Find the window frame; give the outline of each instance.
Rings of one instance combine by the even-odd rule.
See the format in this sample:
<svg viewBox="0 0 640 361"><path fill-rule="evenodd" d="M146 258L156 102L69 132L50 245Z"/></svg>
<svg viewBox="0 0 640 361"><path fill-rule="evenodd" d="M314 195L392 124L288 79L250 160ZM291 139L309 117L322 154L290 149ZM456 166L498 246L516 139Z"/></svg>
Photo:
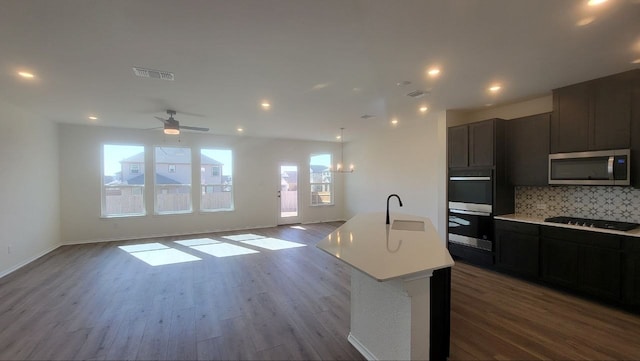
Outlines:
<svg viewBox="0 0 640 361"><path fill-rule="evenodd" d="M309 182L309 188L310 206L314 207L335 206L335 193L334 178L332 175L329 182L313 182L312 170L310 167ZM318 185L322 186L323 189L325 185L328 185L329 191L330 201L327 203L320 203L314 202L314 186ZM328 168L330 172L333 159L333 155L330 151L325 153L314 153L310 154L309 159L309 165L311 168L312 158L315 156L320 156L329 155L329 164Z"/></svg>
<svg viewBox="0 0 640 361"><path fill-rule="evenodd" d="M158 145L152 146L153 152L153 166L152 164L153 172L152 174L153 178L153 201L154 215L161 216L187 214L193 214L193 173L193 149L188 146ZM160 169L161 169L163 164L173 164L177 166L178 163L159 163L155 152L160 148L179 148L189 152L190 155L189 160L189 169L188 173L190 178L190 183L188 184L181 183L177 184L159 184L156 179ZM158 200L158 190L163 191L170 186L188 187L188 192L178 192L175 194L187 194L189 198L189 209L177 211L160 211L158 208L160 202ZM169 193L162 192L159 194L167 194ZM167 174L169 169L167 165Z"/></svg>
<svg viewBox="0 0 640 361"><path fill-rule="evenodd" d="M235 211L235 191L234 172L233 167L234 163L234 150L230 148L220 148L203 147L199 148L200 162L200 204L199 208L201 213L230 212ZM214 175L213 170L207 172L206 168L202 163L202 156L204 155L210 157L209 155L203 154L203 151L229 151L230 153L231 164L230 165L232 169L231 176L231 184L227 185L223 183L217 184L211 184L203 181L203 175L209 173L211 177L221 177L221 181L224 176L222 172L222 167L218 165L213 165L212 169L218 168L218 175ZM221 193L230 193L230 208L204 208L204 203L203 198L204 194L213 193L216 192L206 192L209 187L215 190L215 187L219 187L223 188L229 187L230 191L221 191Z"/></svg>
<svg viewBox="0 0 640 361"><path fill-rule="evenodd" d="M100 202L100 218L104 219L142 217L147 216L147 207L145 190L147 181L147 177L145 173L140 173L140 164L137 163L129 165L129 173L131 174L144 175L144 183L141 185L132 185L124 184L108 186L104 183L105 159L105 146L118 146L141 147L143 155L142 169L145 169L146 152L147 150L144 144L101 143L100 172L99 170L100 178L101 199ZM130 188L132 195L140 195L142 204L140 213L131 213L107 214L107 188ZM135 165L137 169L136 173L131 171L131 166ZM124 167L121 167L121 178Z"/></svg>

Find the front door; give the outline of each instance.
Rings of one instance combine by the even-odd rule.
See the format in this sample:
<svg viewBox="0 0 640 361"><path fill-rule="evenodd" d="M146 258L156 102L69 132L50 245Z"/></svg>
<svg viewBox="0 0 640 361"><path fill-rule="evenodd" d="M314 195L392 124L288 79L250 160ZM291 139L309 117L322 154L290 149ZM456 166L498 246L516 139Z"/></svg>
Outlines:
<svg viewBox="0 0 640 361"><path fill-rule="evenodd" d="M286 224L299 223L300 221L298 182L298 166L294 164L281 164L279 171L279 180L280 186L277 193L279 204L279 209L278 224Z"/></svg>

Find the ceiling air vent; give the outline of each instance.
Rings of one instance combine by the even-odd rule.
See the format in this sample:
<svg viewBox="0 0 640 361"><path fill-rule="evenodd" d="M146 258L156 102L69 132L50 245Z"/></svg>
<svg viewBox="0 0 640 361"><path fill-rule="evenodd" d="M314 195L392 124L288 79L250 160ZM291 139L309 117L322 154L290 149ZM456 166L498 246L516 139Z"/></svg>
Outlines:
<svg viewBox="0 0 640 361"><path fill-rule="evenodd" d="M365 114L360 117L361 118L366 120L369 119L376 117L373 115Z"/></svg>
<svg viewBox="0 0 640 361"><path fill-rule="evenodd" d="M157 79L173 81L174 79L174 74L170 72L143 68L137 67L133 67L133 70L136 76L148 78L153 78Z"/></svg>
<svg viewBox="0 0 640 361"><path fill-rule="evenodd" d="M407 96L414 98L420 98L429 93L421 90L415 90L415 91L408 93Z"/></svg>

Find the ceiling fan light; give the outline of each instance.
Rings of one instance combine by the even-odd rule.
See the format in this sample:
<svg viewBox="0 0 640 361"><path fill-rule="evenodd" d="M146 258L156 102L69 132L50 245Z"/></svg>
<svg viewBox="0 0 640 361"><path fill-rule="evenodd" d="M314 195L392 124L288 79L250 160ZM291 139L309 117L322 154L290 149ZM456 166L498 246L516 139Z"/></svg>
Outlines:
<svg viewBox="0 0 640 361"><path fill-rule="evenodd" d="M180 133L179 126L177 125L173 125L165 124L164 129L164 134L171 135L179 135Z"/></svg>

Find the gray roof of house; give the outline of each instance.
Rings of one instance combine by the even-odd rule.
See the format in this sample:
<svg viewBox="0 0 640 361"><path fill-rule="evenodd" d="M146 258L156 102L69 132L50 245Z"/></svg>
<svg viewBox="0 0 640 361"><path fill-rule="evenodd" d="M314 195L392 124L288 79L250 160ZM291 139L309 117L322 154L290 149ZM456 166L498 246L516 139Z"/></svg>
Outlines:
<svg viewBox="0 0 640 361"><path fill-rule="evenodd" d="M191 163L191 157L185 152L180 152L180 148L161 147L156 149L156 162L159 163L181 164L187 163ZM144 153L142 152L119 161L122 163L144 163ZM205 155L201 155L201 165L222 165L222 163Z"/></svg>
<svg viewBox="0 0 640 361"><path fill-rule="evenodd" d="M325 171L329 169L329 167L322 165L310 165L311 172L314 173L320 173Z"/></svg>
<svg viewBox="0 0 640 361"><path fill-rule="evenodd" d="M170 178L157 173L156 174L156 179L155 183L158 184L180 184L180 182ZM144 185L144 174L139 175L128 180L127 179L127 184L134 185Z"/></svg>

